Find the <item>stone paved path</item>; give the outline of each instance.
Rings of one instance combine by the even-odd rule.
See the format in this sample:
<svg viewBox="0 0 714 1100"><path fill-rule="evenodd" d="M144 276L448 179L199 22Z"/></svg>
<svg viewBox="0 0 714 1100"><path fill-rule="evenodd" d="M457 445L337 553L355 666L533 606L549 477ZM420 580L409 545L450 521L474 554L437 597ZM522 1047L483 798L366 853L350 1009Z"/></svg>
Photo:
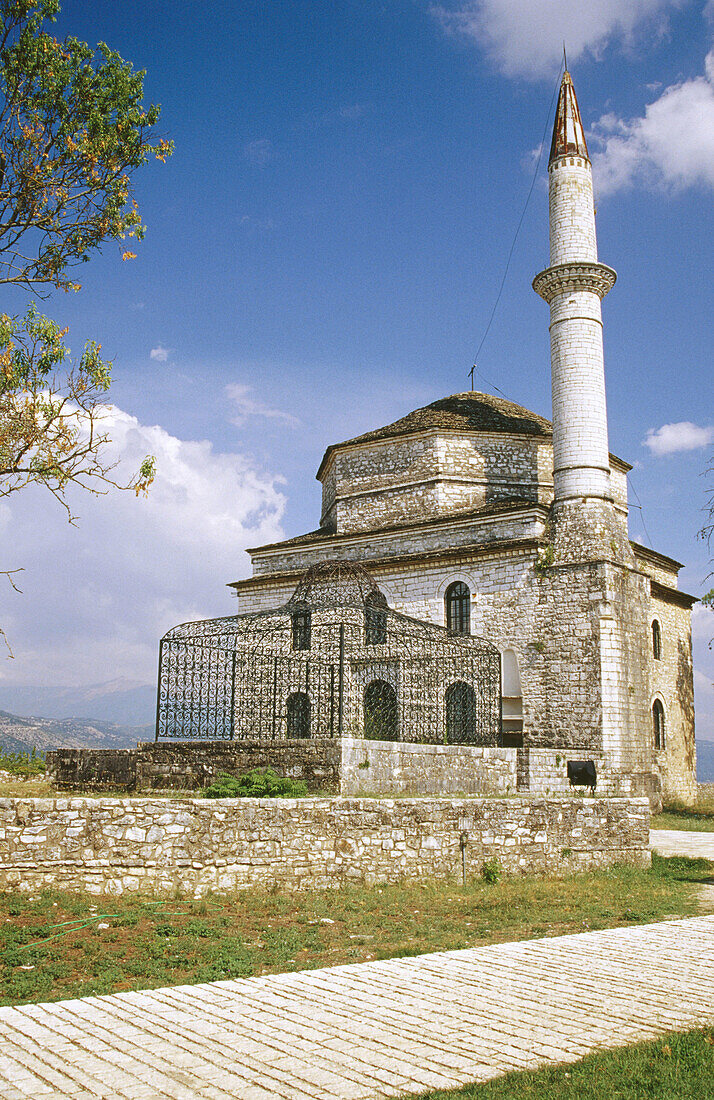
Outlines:
<svg viewBox="0 0 714 1100"><path fill-rule="evenodd" d="M514 1069L575 1060L600 1047L612 1047L656 1036L668 1030L714 1024L714 915L641 926L287 974L0 1009L0 1099L5 1100L96 1100L198 1100L371 1100L483 1080Z"/></svg>
<svg viewBox="0 0 714 1100"><path fill-rule="evenodd" d="M704 858L714 862L714 832L705 832L677 830L650 830L650 848L662 855L668 856L677 855L695 858Z"/></svg>

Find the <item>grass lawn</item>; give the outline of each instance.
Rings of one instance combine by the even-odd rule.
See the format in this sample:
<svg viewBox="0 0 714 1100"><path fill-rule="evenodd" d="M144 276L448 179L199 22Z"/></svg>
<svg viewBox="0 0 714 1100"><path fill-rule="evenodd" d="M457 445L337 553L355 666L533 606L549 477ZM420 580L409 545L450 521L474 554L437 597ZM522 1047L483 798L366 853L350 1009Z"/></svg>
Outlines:
<svg viewBox="0 0 714 1100"><path fill-rule="evenodd" d="M655 829L671 829L714 832L714 784L700 784L696 806L690 807L676 803L666 804L663 813L652 818L651 827Z"/></svg>
<svg viewBox="0 0 714 1100"><path fill-rule="evenodd" d="M681 1033L670 1033L663 1038L612 1051L594 1054L574 1064L546 1068L536 1071L510 1073L487 1083L454 1090L441 1090L421 1095L420 1100L712 1100L714 1096L714 1028Z"/></svg>
<svg viewBox="0 0 714 1100"><path fill-rule="evenodd" d="M0 894L0 1004L16 1004L296 970L634 924L698 912L697 884L712 876L712 866L706 860L654 857L650 871L622 866L558 880L543 878L504 879L491 885L480 878L463 886L436 882L291 894L249 891L197 901L181 899L162 900L132 896L116 899L47 891L36 895Z"/></svg>
<svg viewBox="0 0 714 1100"><path fill-rule="evenodd" d="M172 799L195 798L200 796L200 791L167 789L154 791L128 792L124 790L85 791L79 792L58 790L44 775L37 777L11 777L0 782L0 798L81 798L101 798L106 797L126 799L146 799L151 798Z"/></svg>

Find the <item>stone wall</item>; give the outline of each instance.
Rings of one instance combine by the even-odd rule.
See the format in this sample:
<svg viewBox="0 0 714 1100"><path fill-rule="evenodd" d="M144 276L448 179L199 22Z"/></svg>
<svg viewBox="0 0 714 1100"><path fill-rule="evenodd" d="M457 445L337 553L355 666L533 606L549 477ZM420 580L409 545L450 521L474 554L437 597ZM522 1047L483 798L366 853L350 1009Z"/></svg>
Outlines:
<svg viewBox="0 0 714 1100"><path fill-rule="evenodd" d="M258 607L251 602L252 592L261 593L271 575L290 572L290 576L285 578L286 596L292 593L301 571L330 558L357 561L371 569L372 563L418 555L422 559L427 555L447 549L452 553L461 549L520 540L543 539L548 512L542 505L515 502L489 505L477 512L455 516L447 522L443 518L411 520L400 527L357 534L332 535L329 539L318 537L314 543L279 546L260 555L255 554L253 558L255 583L250 579L237 583L242 607L246 611L269 609L277 605L265 603Z"/></svg>
<svg viewBox="0 0 714 1100"><path fill-rule="evenodd" d="M380 795L440 795L475 794L485 796L503 796L515 793L517 788L517 754L515 749L454 745L416 744L343 738L342 745L341 792L345 797L363 794Z"/></svg>
<svg viewBox="0 0 714 1100"><path fill-rule="evenodd" d="M663 703L665 719L665 749L655 751L656 764L659 771L665 800L677 800L691 803L696 796L694 697L690 610L676 601L676 597L653 596L650 603L650 615L647 624L647 646L652 651L651 620L658 619L661 632L661 658L650 657L651 679L647 720L649 737L653 740L652 707L656 697Z"/></svg>
<svg viewBox="0 0 714 1100"><path fill-rule="evenodd" d="M309 793L346 795L373 794L451 795L462 794L492 796L515 794L517 785L516 750L462 745L419 744L347 738L339 739L264 740L227 743L142 743L134 750L54 750L47 754L48 770L59 791L119 791L140 792L202 789L222 772L238 775L257 767L272 767L278 774L306 781Z"/></svg>
<svg viewBox="0 0 714 1100"><path fill-rule="evenodd" d="M597 776L596 794L600 797L645 797L649 799L652 812L659 812L661 805L660 789L655 774L623 771L618 760L603 753L580 753L570 750L556 750L541 748L526 748L518 750L518 790L521 795L529 794L543 798L573 796L591 797L589 789L570 786L567 770L569 761L591 760L595 765Z"/></svg>
<svg viewBox="0 0 714 1100"><path fill-rule="evenodd" d="M272 767L278 774L306 781L309 794L338 794L348 797L369 796L430 796L453 797L467 795L494 797L519 794L538 798L591 796L589 792L570 787L567 772L568 760L593 760L597 770L597 796L602 797L650 797L653 812L662 806L657 773L624 771L620 757L580 749L506 748L376 741L347 737L339 739L264 740L228 743L143 743L133 750L56 750L48 753L48 768L59 791L154 792L164 790L197 790L209 785L221 771L238 776L255 767Z"/></svg>
<svg viewBox="0 0 714 1100"><path fill-rule="evenodd" d="M110 790L147 791L167 789L191 790L206 787L220 773L240 775L254 768L272 767L279 775L304 780L309 793L338 793L340 788L340 747L337 739L296 739L290 740L191 743L183 742L140 743L134 750L109 750L63 749L47 753L48 772L59 790Z"/></svg>
<svg viewBox="0 0 714 1100"><path fill-rule="evenodd" d="M495 502L516 498L549 504L552 498L552 446L549 439L530 435L480 432L476 434L431 430L400 439L397 447L393 439L377 440L336 449L323 475L323 507L321 526L340 533L374 530L399 523L409 523L417 515L422 519L468 511Z"/></svg>
<svg viewBox="0 0 714 1100"><path fill-rule="evenodd" d="M467 876L479 875L484 863L497 858L506 874L564 873L623 862L648 866L649 809L646 800L426 800L316 799L294 800L124 800L106 798L0 799L0 889L30 892L46 888L82 890L99 895L141 891L171 895L178 890L194 896L257 886L292 890L427 879L460 880L463 858Z"/></svg>
<svg viewBox="0 0 714 1100"><path fill-rule="evenodd" d="M321 474L323 489L321 528L338 533L372 532L414 520L453 515L497 502L515 499L528 500L549 506L553 498L553 446L551 437L501 432L448 432L434 429L410 436L343 445L334 451ZM627 512L627 486L621 461L610 455L613 492L618 509ZM260 552L253 554L255 572L260 572Z"/></svg>

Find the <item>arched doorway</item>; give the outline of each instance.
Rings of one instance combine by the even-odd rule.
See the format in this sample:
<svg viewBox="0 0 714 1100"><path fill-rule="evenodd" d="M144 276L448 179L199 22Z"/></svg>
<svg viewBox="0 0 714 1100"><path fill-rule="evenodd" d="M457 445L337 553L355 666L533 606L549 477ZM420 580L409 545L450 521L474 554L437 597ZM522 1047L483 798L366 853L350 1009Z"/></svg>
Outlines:
<svg viewBox="0 0 714 1100"><path fill-rule="evenodd" d="M364 736L368 739L394 741L398 740L398 713L397 696L394 688L384 680L377 679L370 682L366 687L364 693Z"/></svg>
<svg viewBox="0 0 714 1100"><path fill-rule="evenodd" d="M445 695L446 719L446 743L459 744L474 742L476 733L476 697L473 688L465 682L457 681L448 686Z"/></svg>

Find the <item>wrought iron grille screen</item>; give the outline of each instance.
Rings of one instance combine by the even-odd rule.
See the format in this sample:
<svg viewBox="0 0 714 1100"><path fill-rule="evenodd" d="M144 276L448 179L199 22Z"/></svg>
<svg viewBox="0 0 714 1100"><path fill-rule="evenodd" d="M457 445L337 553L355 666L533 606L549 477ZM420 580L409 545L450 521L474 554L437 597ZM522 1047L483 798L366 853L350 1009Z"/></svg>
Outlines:
<svg viewBox="0 0 714 1100"><path fill-rule="evenodd" d="M350 563L331 563L309 569L289 603L273 611L186 624L169 631L160 644L156 739L204 740L281 739L294 735L317 737L356 736L383 740L490 745L501 743L500 655L492 644L473 636L453 636L440 627L394 612L379 601L379 631L374 630L373 610L379 591L367 571ZM310 615L309 648L296 648L294 621L295 606Z"/></svg>

